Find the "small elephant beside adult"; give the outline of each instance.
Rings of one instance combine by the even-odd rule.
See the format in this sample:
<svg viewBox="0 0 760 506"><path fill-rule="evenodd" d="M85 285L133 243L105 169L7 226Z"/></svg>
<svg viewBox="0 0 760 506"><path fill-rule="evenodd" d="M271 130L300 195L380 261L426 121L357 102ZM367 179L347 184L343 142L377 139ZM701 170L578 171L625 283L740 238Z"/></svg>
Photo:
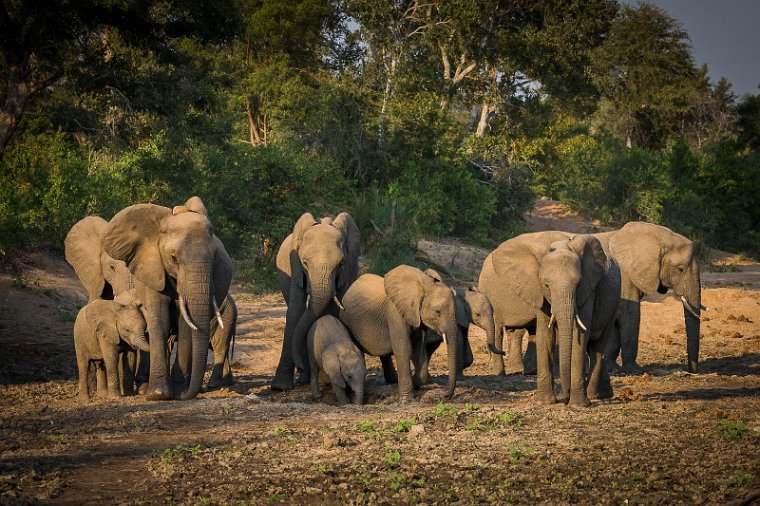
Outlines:
<svg viewBox="0 0 760 506"><path fill-rule="evenodd" d="M364 355L352 341L347 329L338 319L331 315L327 315L320 318L313 324L308 333L307 340L309 355L312 398L316 400L321 396L318 380L320 370L325 371L329 377L339 405L347 404L350 400L349 394L353 397L354 404L361 405L364 397L364 385L366 374L366 367Z"/></svg>
<svg viewBox="0 0 760 506"><path fill-rule="evenodd" d="M318 221L308 211L298 219L291 234L284 240L279 249L276 260L281 291L287 305L286 322L280 358L272 383L272 389L285 390L295 388L294 371L296 366L304 371L300 381L307 383L309 378L306 336L311 326L320 317L327 314L338 315L339 302L358 275L360 243L360 232L350 214L343 212L334 218L324 217Z"/></svg>
<svg viewBox="0 0 760 506"><path fill-rule="evenodd" d="M455 295L457 330L456 342L457 346L457 379L463 379L463 370L471 366L474 360L471 346L469 340L469 324L474 324L486 332L487 344L490 352L499 355L505 354L495 347L495 329L492 304L486 296L475 287L455 288ZM426 334L426 353L429 360L443 341L442 337L429 329ZM424 272L437 282L443 282L442 276L433 269L428 269ZM428 370L423 370L421 376L423 383L427 382Z"/></svg>
<svg viewBox="0 0 760 506"><path fill-rule="evenodd" d="M138 304L123 304L114 300L95 299L83 307L79 312L75 321L73 334L79 375L79 387L78 394L81 401L89 400L88 375L91 363L95 362L97 369L97 388L99 396L107 391L109 396L113 398L119 397L121 384L119 377L118 359L120 353L133 352L138 349L146 351L150 349L146 334L146 322ZM124 390L129 391L131 386L124 383ZM131 374L124 377L131 378Z"/></svg>
<svg viewBox="0 0 760 506"><path fill-rule="evenodd" d="M200 390L205 370L210 338L210 322L214 314L220 319L219 307L227 297L232 275L232 262L221 241L215 235L205 206L200 198L192 197L182 206L177 206L173 209L153 204L138 204L125 208L113 217L103 238L103 250L114 259L124 261L134 277L138 295L143 304L150 340L150 372L147 398L153 400L194 398ZM181 317L178 322L178 348L172 377L182 379L170 388L166 343L169 336L170 320L170 303L177 301Z"/></svg>
<svg viewBox="0 0 760 506"><path fill-rule="evenodd" d="M383 277L373 274L363 274L350 286L342 300L343 307L340 312L340 320L347 328L360 349L366 354L381 357L387 380L390 375L390 355L395 356L398 370L398 391L400 400L411 400L413 388L419 388L422 384L420 373L427 368L427 355L425 349L425 331L429 329L441 335L447 344L447 358L449 378L447 396L453 396L456 385L457 347L453 341L457 332L455 301L453 291L443 283L434 280L419 269L406 265L401 265L391 270ZM411 370L411 361L415 365L414 377Z"/></svg>
<svg viewBox="0 0 760 506"><path fill-rule="evenodd" d="M622 356L622 370L626 372L642 372L637 362L640 321L640 301L644 295L665 294L671 289L682 301L687 340L687 369L694 374L698 371L698 363L700 332L700 312L705 308L701 302L701 291L700 272L692 241L665 227L644 222L629 222L619 230L596 235L605 249L618 263L621 271L621 301L617 311L616 324L608 340L604 356L611 371L617 368L616 359L619 352Z"/></svg>
<svg viewBox="0 0 760 506"><path fill-rule="evenodd" d="M555 331L559 346L559 358L562 389L559 399L572 405L584 406L589 404L584 378L587 347L591 342L591 357L596 359L589 392L593 398L611 396L611 388L597 381L608 382L601 365L605 331L610 323L618 302L619 274L616 269L610 269L610 260L604 252L599 240L589 235L572 235L564 232L550 231L524 234L504 242L486 258L479 279L479 289L484 292L492 303L496 329L521 329L535 325L538 374L537 401L549 403L557 401L553 391L553 360ZM509 342L510 361L522 362L521 343L517 338Z"/></svg>

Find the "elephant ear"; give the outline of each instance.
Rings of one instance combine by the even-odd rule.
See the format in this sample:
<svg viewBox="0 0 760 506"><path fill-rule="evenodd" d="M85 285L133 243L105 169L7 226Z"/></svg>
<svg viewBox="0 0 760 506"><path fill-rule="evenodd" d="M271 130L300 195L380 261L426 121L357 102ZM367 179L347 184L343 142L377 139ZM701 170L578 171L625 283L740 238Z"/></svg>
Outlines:
<svg viewBox="0 0 760 506"><path fill-rule="evenodd" d="M431 268L429 268L424 271L425 274L431 278L436 282L443 282L443 279L441 275L435 270Z"/></svg>
<svg viewBox="0 0 760 506"><path fill-rule="evenodd" d="M291 276L296 282L299 287L304 288L306 285L305 273L298 254L299 249L303 239L304 233L312 226L317 225L316 221L311 213L305 212L299 219L294 226L291 238L292 249L290 254L291 272Z"/></svg>
<svg viewBox="0 0 760 506"><path fill-rule="evenodd" d="M106 282L101 261L102 240L108 227L108 223L102 218L95 216L89 216L76 223L69 231L64 241L66 261L72 266L88 293L90 300L102 297Z"/></svg>
<svg viewBox="0 0 760 506"><path fill-rule="evenodd" d="M530 307L535 308L542 307L543 297L538 276L539 268L539 259L535 253L521 241L508 240L498 247L492 254L492 262L496 273L500 280L524 302Z"/></svg>
<svg viewBox="0 0 760 506"><path fill-rule="evenodd" d="M472 320L471 309L469 304L466 298L461 294L457 291L455 291L455 301L456 317L457 325L464 328L467 328Z"/></svg>
<svg viewBox="0 0 760 506"><path fill-rule="evenodd" d="M591 235L581 234L574 237L569 241L568 247L581 257L581 279L576 290L576 299L578 307L584 306L593 294L597 285L606 271L608 266L608 259L599 240L595 237Z"/></svg>
<svg viewBox="0 0 760 506"><path fill-rule="evenodd" d="M201 198L197 196L192 196L194 197L189 198L184 205L190 213L191 212L201 214L207 217L209 216L207 209Z"/></svg>
<svg viewBox="0 0 760 506"><path fill-rule="evenodd" d="M159 239L162 221L173 213L166 207L150 204L138 204L126 208L115 215L110 222L103 244L104 251L115 259L124 261L134 276L150 288L157 291L162 291L165 286L165 273L159 250Z"/></svg>
<svg viewBox="0 0 760 506"><path fill-rule="evenodd" d="M323 368L330 378L332 384L342 388L346 388L346 384L342 375L340 367L340 361L338 355L334 353L328 353L323 356L322 363Z"/></svg>
<svg viewBox="0 0 760 506"><path fill-rule="evenodd" d="M115 346L119 344L120 339L116 324L117 318L117 309L122 306L114 301L98 300L87 305L86 314L87 322L94 331L97 338Z"/></svg>
<svg viewBox="0 0 760 506"><path fill-rule="evenodd" d="M419 328L421 325L421 308L424 292L423 279L426 277L424 273L418 269L407 265L402 265L393 269L386 274L384 278L384 287L386 294L403 318L406 323L413 328Z"/></svg>
<svg viewBox="0 0 760 506"><path fill-rule="evenodd" d="M342 290L347 288L358 277L361 235L358 228L350 214L342 212L333 220L332 224L342 233L344 240L344 257L343 264L338 275L337 283L337 287Z"/></svg>
<svg viewBox="0 0 760 506"><path fill-rule="evenodd" d="M232 274L232 261L225 248L222 242L217 236L213 236L213 242L216 250L214 258L213 275L214 293L218 306L221 307L227 296L231 284Z"/></svg>
<svg viewBox="0 0 760 506"><path fill-rule="evenodd" d="M660 268L663 256L662 244L654 227L661 228L644 222L630 222L614 233L609 243L610 253L618 264L624 276L631 280L636 287L644 293L655 294L660 285Z"/></svg>

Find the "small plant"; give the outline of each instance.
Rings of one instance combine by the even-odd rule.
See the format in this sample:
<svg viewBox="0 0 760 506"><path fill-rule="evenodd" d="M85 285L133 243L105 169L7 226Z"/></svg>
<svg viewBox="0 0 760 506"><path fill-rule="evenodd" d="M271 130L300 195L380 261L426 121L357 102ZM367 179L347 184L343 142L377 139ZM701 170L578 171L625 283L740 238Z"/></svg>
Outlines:
<svg viewBox="0 0 760 506"><path fill-rule="evenodd" d="M393 431L398 432L409 432L412 426L416 425L416 423L413 419L401 418L393 427Z"/></svg>
<svg viewBox="0 0 760 506"><path fill-rule="evenodd" d="M463 409L464 409L465 412L474 412L479 410L480 408L481 407L477 404L471 403L466 403Z"/></svg>
<svg viewBox="0 0 760 506"><path fill-rule="evenodd" d="M753 434L753 430L746 426L744 422L740 420L735 422L726 418L722 418L719 423L718 429L724 438L730 440L737 439L743 436L744 433Z"/></svg>
<svg viewBox="0 0 760 506"><path fill-rule="evenodd" d="M498 429L498 420L494 418L490 418L485 420L476 420L472 422L465 425L464 427L466 430L486 432Z"/></svg>
<svg viewBox="0 0 760 506"><path fill-rule="evenodd" d="M273 493L268 497L268 501L271 502L278 502L284 500L287 496L286 494L282 493Z"/></svg>
<svg viewBox="0 0 760 506"><path fill-rule="evenodd" d="M50 435L48 436L49 440L56 444L57 445L61 445L65 443L66 443L66 436L62 434L53 434L55 435Z"/></svg>
<svg viewBox="0 0 760 506"><path fill-rule="evenodd" d="M377 437L381 432L379 428L373 423L369 421L359 421L354 427L356 431L367 434L371 437Z"/></svg>
<svg viewBox="0 0 760 506"><path fill-rule="evenodd" d="M443 402L439 402L435 409L434 414L436 416L452 416L457 414L458 410L454 405L447 403Z"/></svg>
<svg viewBox="0 0 760 506"><path fill-rule="evenodd" d="M238 411L240 407L229 403L223 403L221 406L223 416L227 417L232 415Z"/></svg>
<svg viewBox="0 0 760 506"><path fill-rule="evenodd" d="M399 451L395 450L389 450L385 455L385 461L389 464L397 464L401 459L401 455Z"/></svg>
<svg viewBox="0 0 760 506"><path fill-rule="evenodd" d="M524 441L521 441L515 445L511 443L507 445L507 451L511 461L515 463L520 460L523 456L532 454L536 451L532 448L527 446Z"/></svg>
<svg viewBox="0 0 760 506"><path fill-rule="evenodd" d="M277 426L274 431L274 435L279 437L285 435L289 433L289 430L285 427L281 426Z"/></svg>
<svg viewBox="0 0 760 506"><path fill-rule="evenodd" d="M728 486L733 487L742 487L748 484L753 480L754 476L753 474L747 473L741 470L736 470L733 478L727 481Z"/></svg>
<svg viewBox="0 0 760 506"><path fill-rule="evenodd" d="M309 471L316 471L325 474L331 473L332 471L324 465L322 464L318 464L320 465L312 466Z"/></svg>
<svg viewBox="0 0 760 506"><path fill-rule="evenodd" d="M404 479L403 475L395 472L391 472L389 476L390 482L390 486L392 490L397 491L403 486Z"/></svg>
<svg viewBox="0 0 760 506"><path fill-rule="evenodd" d="M524 424L524 420L520 416L515 413L511 411L507 411L503 413L498 417L499 422L505 425L512 425L521 426Z"/></svg>
<svg viewBox="0 0 760 506"><path fill-rule="evenodd" d="M178 445L172 448L166 448L161 454L161 461L165 464L170 464L176 461L179 461L183 459L183 454L194 454L200 451L202 448L200 444L197 444L192 446L188 446Z"/></svg>

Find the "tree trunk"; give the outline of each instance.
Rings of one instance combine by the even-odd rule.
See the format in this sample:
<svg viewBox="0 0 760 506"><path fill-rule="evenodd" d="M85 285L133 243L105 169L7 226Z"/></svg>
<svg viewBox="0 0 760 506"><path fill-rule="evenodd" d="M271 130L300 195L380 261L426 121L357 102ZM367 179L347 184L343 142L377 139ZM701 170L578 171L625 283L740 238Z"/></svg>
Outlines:
<svg viewBox="0 0 760 506"><path fill-rule="evenodd" d="M246 102L246 111L248 120L249 134L249 141L252 146L259 146L262 142L259 134L259 130L257 122L255 116L258 114L254 112L254 107L250 98Z"/></svg>
<svg viewBox="0 0 760 506"><path fill-rule="evenodd" d="M484 100L482 104L480 118L477 126L476 133L476 138L482 138L488 125L488 115L492 110L487 100Z"/></svg>

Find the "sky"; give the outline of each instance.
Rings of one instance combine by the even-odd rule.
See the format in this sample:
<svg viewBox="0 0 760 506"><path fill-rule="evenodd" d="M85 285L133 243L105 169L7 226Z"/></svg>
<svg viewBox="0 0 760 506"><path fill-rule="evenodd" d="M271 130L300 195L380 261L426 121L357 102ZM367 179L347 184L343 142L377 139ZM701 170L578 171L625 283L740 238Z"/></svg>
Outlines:
<svg viewBox="0 0 760 506"><path fill-rule="evenodd" d="M648 0L653 4L663 9L672 17L679 20L689 35L693 46L693 54L697 66L707 63L711 80L715 84L722 76L732 83L734 92L740 97L746 93L760 94L758 87L760 81L760 0ZM636 5L638 1L628 1L629 4Z"/></svg>

